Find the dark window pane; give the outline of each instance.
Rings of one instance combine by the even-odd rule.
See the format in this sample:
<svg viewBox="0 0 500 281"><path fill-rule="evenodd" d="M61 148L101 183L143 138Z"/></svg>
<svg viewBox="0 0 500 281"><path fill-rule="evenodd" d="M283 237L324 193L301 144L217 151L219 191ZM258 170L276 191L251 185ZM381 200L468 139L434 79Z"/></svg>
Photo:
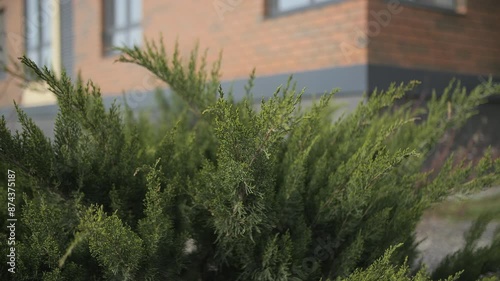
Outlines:
<svg viewBox="0 0 500 281"><path fill-rule="evenodd" d="M73 1L61 1L61 17L60 21L61 39L61 61L63 68L69 76L74 78L74 74L73 70L74 66L74 41L75 35L74 28L73 5Z"/></svg>
<svg viewBox="0 0 500 281"><path fill-rule="evenodd" d="M104 3L104 25L105 31L106 31L114 26L114 0L105 0Z"/></svg>
<svg viewBox="0 0 500 281"><path fill-rule="evenodd" d="M142 38L142 30L141 26L142 12L142 0L106 0L104 7L105 25L103 29L103 36L105 51L109 52L110 47L119 46L127 46L140 45Z"/></svg>
<svg viewBox="0 0 500 281"><path fill-rule="evenodd" d="M414 3L419 4L430 6L434 6L442 8L451 9L455 9L456 7L456 1L454 0L405 0L406 2L410 2Z"/></svg>

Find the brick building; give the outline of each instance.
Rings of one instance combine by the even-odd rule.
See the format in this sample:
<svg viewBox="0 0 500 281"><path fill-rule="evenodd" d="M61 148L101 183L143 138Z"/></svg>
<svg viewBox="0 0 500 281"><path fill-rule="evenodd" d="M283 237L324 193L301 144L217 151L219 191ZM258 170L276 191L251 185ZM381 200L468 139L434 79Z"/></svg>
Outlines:
<svg viewBox="0 0 500 281"><path fill-rule="evenodd" d="M39 63L48 65L58 72L64 67L72 76L80 72L83 78L90 78L100 86L107 100L111 100L126 92L141 92L136 105L141 106L149 101L148 93L156 86L161 86L146 71L135 65L114 63L118 55L109 50L109 45L130 44L143 45L143 37L157 40L162 33L167 48L171 49L177 39L184 54L188 54L198 39L201 49L208 48L208 60L213 63L223 49L222 79L224 88L232 83L237 95L254 66L257 70L256 97L270 95L292 72L300 87L307 87L306 94L317 94L341 87L341 97L352 103L360 98L361 94L376 87L384 88L392 81L399 82L417 79L423 82L417 93L429 93L434 87L439 91L454 77L459 78L469 89L490 75L500 75L500 4L494 0L218 0L18 0L0 0L1 61L27 53ZM40 120L52 118L55 111L54 100L50 94L34 94L30 87L22 90L15 78L5 73L0 73L0 105L5 113L14 99Z"/></svg>

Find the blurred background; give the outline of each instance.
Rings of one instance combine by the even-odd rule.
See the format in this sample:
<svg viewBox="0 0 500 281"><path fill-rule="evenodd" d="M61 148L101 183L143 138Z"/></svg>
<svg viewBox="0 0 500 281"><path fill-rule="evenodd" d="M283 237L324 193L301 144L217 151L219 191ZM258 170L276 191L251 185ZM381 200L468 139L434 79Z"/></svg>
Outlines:
<svg viewBox="0 0 500 281"><path fill-rule="evenodd" d="M285 83L289 75L293 74L299 89L305 87L306 102L335 88L341 88L335 100L344 105L347 112L363 99L362 94L389 87L390 83L419 80L423 83L407 98L425 102L435 90L439 96L454 77L470 90L489 79L500 82L500 3L496 0L211 0L0 0L0 114L4 115L12 129L18 129L14 100L51 138L57 109L55 97L19 65L18 57L25 54L39 65L51 68L58 76L63 71L74 78L92 79L101 89L105 104L110 105L115 99L120 104L125 100L136 111L154 108L154 89L159 88L168 93L168 88L139 66L114 62L119 56L112 46L145 46L145 40L159 40L161 35L168 52L172 51L176 41L185 57L198 43L201 51L206 49L208 62L215 63L222 51L222 88L233 88L236 98L240 97L251 70L256 67L255 100L272 95L278 85ZM500 102L493 98L460 130L449 132L427 163L430 168L439 168L443 160L452 152L463 158L474 161L482 155L486 147L492 146L495 157L500 156ZM486 209L500 213L498 193L492 192L465 202L449 202L434 211L433 216L461 218L458 228L449 228L443 221L427 220L418 231L442 233L440 243L455 243L439 226L453 231L463 226L462 222L473 218ZM432 243L424 243L422 247L432 248Z"/></svg>
<svg viewBox="0 0 500 281"><path fill-rule="evenodd" d="M58 74L64 69L70 76L91 79L100 87L106 102L123 99L123 92L132 108L146 108L153 103L152 92L156 87L167 88L141 67L122 63L114 63L119 55L111 46L144 46L146 40L159 40L162 35L167 51L171 51L177 40L182 54L187 55L198 42L202 51L207 49L208 62L215 62L222 50L223 88L233 87L236 97L241 92L250 72L256 67L256 99L268 96L293 73L299 88L306 87L306 96L318 95L336 88L342 89L337 99L348 110L360 101L363 93L386 88L392 82L423 81L411 98L427 99L434 88L440 95L452 78L458 78L468 90L492 77L496 79L500 73L500 4L494 0L210 0L18 0L0 0L0 63L9 70L0 72L0 111L7 116L12 116L13 100L20 104L50 136L56 111L54 96L22 71L17 58L25 54L38 64L48 66ZM500 148L498 131L491 127L498 118L498 107L493 100L466 130L466 136L455 136L459 144L469 147L468 158L474 158L488 143Z"/></svg>

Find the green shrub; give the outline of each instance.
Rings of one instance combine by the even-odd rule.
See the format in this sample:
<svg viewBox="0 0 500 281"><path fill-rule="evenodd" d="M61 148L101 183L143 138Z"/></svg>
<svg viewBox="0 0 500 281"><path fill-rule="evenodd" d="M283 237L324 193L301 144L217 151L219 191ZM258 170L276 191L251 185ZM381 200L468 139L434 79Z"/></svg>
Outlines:
<svg viewBox="0 0 500 281"><path fill-rule="evenodd" d="M496 84L481 85L469 92L457 83L452 83L441 96L435 95L424 110L410 110L410 105L392 108L393 103L414 87L415 82L375 92L352 113L332 122L332 111L329 103L335 92L325 94L312 108L300 109L302 92L297 92L291 79L255 110L252 92L253 73L246 89L245 99L235 101L231 93L224 93L219 86L220 59L207 73L205 55L200 60L196 48L185 67L177 47L170 58L162 45L147 43L145 50L123 48L119 61L140 64L169 85L176 98L158 97L163 112L159 124L142 117L137 118L127 106L124 115L116 104L107 110L102 101L99 88L91 82L72 81L64 73L59 80L50 70L39 68L26 57L21 61L48 84L57 97L60 110L55 125L55 138L51 140L18 108L22 131L14 133L8 131L4 117L0 122L0 168L16 170L17 211L20 215L16 232L17 280L311 280L345 278L349 280L368 280L389 274L396 280L408 275L405 261L411 264L415 257L415 227L425 209L452 194L473 192L489 185L499 177L500 163L487 156L477 165L452 165L452 158L435 174L421 172L425 159L447 129L461 126L487 98L491 88L500 89ZM404 277L410 280L427 280L422 270L416 277ZM1 267L2 279L8 273L4 262ZM3 208L2 215L5 230L7 214ZM5 233L1 243L3 249L7 248ZM2 189L2 200L7 201L7 193ZM418 120L425 113L426 119Z"/></svg>
<svg viewBox="0 0 500 281"><path fill-rule="evenodd" d="M382 257L376 261L365 270L357 270L346 278L343 278L338 281L356 281L360 280L367 281L391 280L398 281L429 281L431 280L423 267L414 277L409 276L409 268L406 262L401 266L399 267L394 266L391 262L391 256L398 247L391 247L386 252L383 257ZM461 271L445 279L438 279L440 280L453 281L457 280L461 275Z"/></svg>

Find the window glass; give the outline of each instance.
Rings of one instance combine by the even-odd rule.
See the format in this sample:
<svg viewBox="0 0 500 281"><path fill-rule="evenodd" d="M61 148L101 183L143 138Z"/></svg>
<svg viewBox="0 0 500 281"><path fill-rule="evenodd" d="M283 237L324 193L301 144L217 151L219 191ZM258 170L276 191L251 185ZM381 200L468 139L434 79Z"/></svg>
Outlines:
<svg viewBox="0 0 500 281"><path fill-rule="evenodd" d="M335 2L335 0L268 0L271 4L273 14L274 13L279 13L286 12L298 9L305 8L325 3L330 2Z"/></svg>
<svg viewBox="0 0 500 281"><path fill-rule="evenodd" d="M440 6L446 8L448 8L453 9L455 6L455 1L453 0L436 0L432 1L435 2L435 5Z"/></svg>
<svg viewBox="0 0 500 281"><path fill-rule="evenodd" d="M128 41L129 46L139 46L142 40L142 28L139 26L135 26L137 27L133 27L130 32L129 43Z"/></svg>
<svg viewBox="0 0 500 281"><path fill-rule="evenodd" d="M105 52L111 52L111 47L140 45L142 38L142 29L141 25L142 13L142 0L106 0L104 7L105 23L103 33L104 31L104 40Z"/></svg>
<svg viewBox="0 0 500 281"><path fill-rule="evenodd" d="M40 60L40 65L44 65L50 67L52 66L51 63L52 54L50 45L45 45L41 46L41 57L39 58Z"/></svg>
<svg viewBox="0 0 500 281"><path fill-rule="evenodd" d="M142 18L142 1L140 0L131 0L130 9L131 9L130 13L131 17L131 22L132 24L136 23L140 23Z"/></svg>
<svg viewBox="0 0 500 281"><path fill-rule="evenodd" d="M51 39L51 19L52 11L50 3L50 0L41 0L41 12L40 10L41 18L41 24L40 22L41 28L41 38L43 43L49 43Z"/></svg>
<svg viewBox="0 0 500 281"><path fill-rule="evenodd" d="M52 55L52 47L51 43L52 39L51 31L52 27L51 25L52 11L51 0L25 0L25 12L26 20L25 18L26 38L26 52L29 58L33 60L38 66L50 66Z"/></svg>
<svg viewBox="0 0 500 281"><path fill-rule="evenodd" d="M111 42L112 46L123 46L127 44L127 32L125 31L115 31L113 35L112 34L112 38Z"/></svg>
<svg viewBox="0 0 500 281"><path fill-rule="evenodd" d="M26 53L27 57L32 60L38 64L39 59L38 52L36 49L28 49Z"/></svg>
<svg viewBox="0 0 500 281"><path fill-rule="evenodd" d="M58 70L60 66L53 65L54 47L52 42L53 40L52 28L54 13L53 0L24 0L24 9L25 47L24 51L27 57L40 67L46 67L51 68L55 66ZM28 78L34 79L35 77L28 73Z"/></svg>
<svg viewBox="0 0 500 281"><path fill-rule="evenodd" d="M418 4L428 5L429 6L433 6L450 9L454 9L456 6L456 1L454 0L405 0L406 2L410 2Z"/></svg>
<svg viewBox="0 0 500 281"><path fill-rule="evenodd" d="M278 0L277 3L277 9L282 12L291 10L307 6L312 3L311 2L310 0Z"/></svg>
<svg viewBox="0 0 500 281"><path fill-rule="evenodd" d="M39 22L39 17L38 0L26 0L26 22L25 20L26 28L26 44L28 48L35 48L39 43L39 36L38 32Z"/></svg>
<svg viewBox="0 0 500 281"><path fill-rule="evenodd" d="M128 18L127 11L127 1L125 0L115 0L114 3L114 20L115 18L114 27L118 29L125 28L126 28L127 24L127 16Z"/></svg>

